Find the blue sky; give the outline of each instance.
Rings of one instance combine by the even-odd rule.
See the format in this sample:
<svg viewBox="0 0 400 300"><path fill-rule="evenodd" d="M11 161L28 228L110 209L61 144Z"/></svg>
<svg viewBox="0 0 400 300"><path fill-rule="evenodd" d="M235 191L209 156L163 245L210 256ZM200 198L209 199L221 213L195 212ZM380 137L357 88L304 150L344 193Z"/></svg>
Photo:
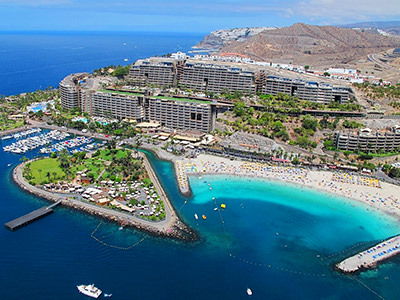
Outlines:
<svg viewBox="0 0 400 300"><path fill-rule="evenodd" d="M96 30L159 31L186 32L208 32L218 29L241 27L266 26L288 26L298 22L320 25L337 24L346 24L364 21L400 20L400 0L394 0L278 0L177 0L173 1L165 0L151 0L147 1L131 0L0 0L0 31L27 30L76 30L87 31Z"/></svg>

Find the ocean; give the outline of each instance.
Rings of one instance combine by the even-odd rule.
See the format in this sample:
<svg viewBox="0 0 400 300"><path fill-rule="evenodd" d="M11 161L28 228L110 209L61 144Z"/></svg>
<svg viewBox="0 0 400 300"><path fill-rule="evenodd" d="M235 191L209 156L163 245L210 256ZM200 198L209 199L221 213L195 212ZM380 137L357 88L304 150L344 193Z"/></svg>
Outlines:
<svg viewBox="0 0 400 300"><path fill-rule="evenodd" d="M194 34L142 32L24 32L17 33L10 32L0 32L0 95L10 95L33 91L50 87L56 87L63 78L72 73L83 72L91 72L95 69L111 65L125 65L133 63L138 59L180 51L186 52L190 50L190 47L201 41L203 35L198 33Z"/></svg>
<svg viewBox="0 0 400 300"><path fill-rule="evenodd" d="M10 300L29 299L89 299L77 292L76 285L93 283L107 293L113 293L112 299L249 299L245 289L252 288L252 299L398 299L400 274L400 257L395 258L381 265L376 269L352 276L340 274L334 270L333 265L349 255L365 249L381 240L399 233L400 225L394 218L369 210L359 203L355 204L346 199L328 196L319 192L290 185L257 179L210 175L190 178L193 196L188 198L181 195L176 184L172 164L158 159L152 153L146 152L167 194L182 219L200 233L201 239L195 243L186 243L155 237L133 229L120 229L117 225L69 208L57 207L54 213L14 232L0 227L0 299ZM13 183L11 176L12 168L19 163L20 155L5 152L0 148L0 222L4 223L47 204L44 200L24 192ZM122 53L114 60L90 64L85 57L81 64L42 69L40 76L49 84L57 83L68 73L82 71L118 62L119 58L126 58L129 53ZM185 50L202 38L176 36L168 38L171 50L150 43L141 55L145 56L176 51L180 47ZM34 76L37 72L28 71L24 73L9 73L7 86L1 86L3 95L38 89L38 78L31 77L26 84L17 82L21 74ZM26 49L13 58L17 69L22 70L24 64L29 65L32 57ZM64 38L57 36L51 44L58 49L63 49ZM108 45L116 36L102 37L102 45ZM63 56L74 56L74 47L69 45ZM207 216L206 220L193 218L195 214ZM215 211L222 203L226 204L226 209ZM13 141L0 141L1 148ZM25 155L33 157L38 153L34 151ZM123 43L130 43L126 37L119 40ZM44 67L46 57L39 55ZM154 33L153 40L162 41ZM81 39L100 39L94 36ZM40 62L30 69L39 68ZM104 244L98 242L93 237L102 240ZM86 60L88 68L82 67ZM135 39L137 45L142 42Z"/></svg>

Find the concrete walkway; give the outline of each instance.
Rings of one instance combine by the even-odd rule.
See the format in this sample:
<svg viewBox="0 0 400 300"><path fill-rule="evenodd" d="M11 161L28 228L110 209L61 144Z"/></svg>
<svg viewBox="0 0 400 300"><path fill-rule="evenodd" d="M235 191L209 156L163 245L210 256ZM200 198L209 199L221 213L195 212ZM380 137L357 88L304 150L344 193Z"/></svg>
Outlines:
<svg viewBox="0 0 400 300"><path fill-rule="evenodd" d="M366 250L348 258L341 262L336 265L339 270L346 273L350 273L358 271L363 269L367 269L376 266L378 262L383 261L400 253L400 236L396 236L391 238L372 247Z"/></svg>

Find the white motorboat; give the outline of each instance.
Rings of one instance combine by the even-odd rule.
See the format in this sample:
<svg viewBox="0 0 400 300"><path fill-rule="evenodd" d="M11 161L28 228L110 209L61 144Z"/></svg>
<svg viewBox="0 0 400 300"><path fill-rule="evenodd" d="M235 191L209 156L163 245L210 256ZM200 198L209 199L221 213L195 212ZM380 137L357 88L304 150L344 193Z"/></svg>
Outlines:
<svg viewBox="0 0 400 300"><path fill-rule="evenodd" d="M198 216L195 212L194 216L196 220L198 220Z"/></svg>
<svg viewBox="0 0 400 300"><path fill-rule="evenodd" d="M94 284L91 284L87 285L81 285L77 286L79 292L83 294L93 298L97 298L101 295L102 291L96 287L95 288Z"/></svg>
<svg viewBox="0 0 400 300"><path fill-rule="evenodd" d="M250 297L252 294L252 290L249 288L247 288L247 293Z"/></svg>

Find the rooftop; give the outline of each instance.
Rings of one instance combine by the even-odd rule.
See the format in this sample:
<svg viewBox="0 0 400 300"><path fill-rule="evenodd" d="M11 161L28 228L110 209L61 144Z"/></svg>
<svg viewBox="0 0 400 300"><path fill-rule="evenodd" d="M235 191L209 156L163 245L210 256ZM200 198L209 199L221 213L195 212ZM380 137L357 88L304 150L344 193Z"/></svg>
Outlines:
<svg viewBox="0 0 400 300"><path fill-rule="evenodd" d="M151 96L151 98L159 99L163 100L178 101L193 103L207 104L211 104L212 102L212 101L191 99L187 98L170 97L164 96Z"/></svg>
<svg viewBox="0 0 400 300"><path fill-rule="evenodd" d="M143 96L143 93L139 92L131 91L126 91L110 90L104 89L100 89L97 91L109 93L113 93L127 95L139 96Z"/></svg>

